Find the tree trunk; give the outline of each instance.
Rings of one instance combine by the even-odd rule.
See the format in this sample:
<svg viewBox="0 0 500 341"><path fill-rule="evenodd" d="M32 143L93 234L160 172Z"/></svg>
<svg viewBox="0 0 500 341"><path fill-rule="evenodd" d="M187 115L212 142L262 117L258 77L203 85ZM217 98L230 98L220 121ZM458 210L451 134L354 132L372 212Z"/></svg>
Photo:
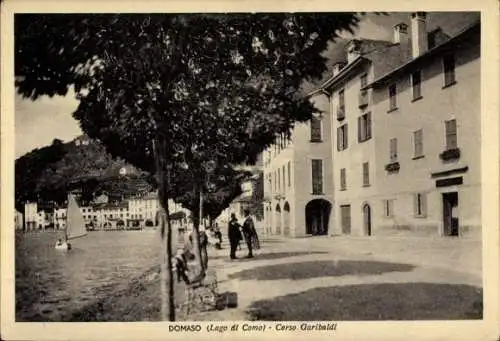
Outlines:
<svg viewBox="0 0 500 341"><path fill-rule="evenodd" d="M204 273L204 269L202 259L201 251L199 227L201 222L198 212L192 212L193 224L192 239L192 243L196 266L196 277L200 276ZM196 187L195 192L198 196L201 193Z"/></svg>
<svg viewBox="0 0 500 341"><path fill-rule="evenodd" d="M165 161L164 156L166 155L163 141L156 140L154 144L154 149L159 185L159 200L162 212L161 217L161 228L160 226L162 248L161 246L160 269L161 308L161 321L175 321L174 280L172 272L172 235L170 217L168 205L168 187L170 183L170 174L167 168L167 175L165 178Z"/></svg>

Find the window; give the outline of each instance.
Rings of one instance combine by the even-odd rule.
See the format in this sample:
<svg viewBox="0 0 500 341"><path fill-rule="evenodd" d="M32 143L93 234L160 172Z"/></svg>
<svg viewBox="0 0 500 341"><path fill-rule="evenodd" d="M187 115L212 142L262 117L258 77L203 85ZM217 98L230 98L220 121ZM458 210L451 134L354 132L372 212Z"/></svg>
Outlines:
<svg viewBox="0 0 500 341"><path fill-rule="evenodd" d="M313 159L312 161L311 159L312 175L312 193L315 194L322 194L323 192L323 187L322 160L320 159Z"/></svg>
<svg viewBox="0 0 500 341"><path fill-rule="evenodd" d="M415 100L421 98L421 72L419 71L412 73L411 77L413 96L413 100Z"/></svg>
<svg viewBox="0 0 500 341"><path fill-rule="evenodd" d="M283 191L285 191L286 185L285 171L285 167L283 164L282 169L282 177L283 187Z"/></svg>
<svg viewBox="0 0 500 341"><path fill-rule="evenodd" d="M322 138L321 133L321 120L317 118L313 117L310 121L311 135L311 139L310 137L311 142L321 142Z"/></svg>
<svg viewBox="0 0 500 341"><path fill-rule="evenodd" d="M385 218L389 218L393 217L393 201L395 200L390 199L388 200L384 200L384 216Z"/></svg>
<svg viewBox="0 0 500 341"><path fill-rule="evenodd" d="M454 119L446 121L445 122L446 146L446 150L456 149L457 147L457 130L456 121L457 120Z"/></svg>
<svg viewBox="0 0 500 341"><path fill-rule="evenodd" d="M343 167L340 171L340 190L342 191L346 190L346 169L344 168Z"/></svg>
<svg viewBox="0 0 500 341"><path fill-rule="evenodd" d="M370 139L371 137L371 114L370 112L358 117L358 142L362 142Z"/></svg>
<svg viewBox="0 0 500 341"><path fill-rule="evenodd" d="M421 129L414 132L413 133L414 156L415 158L417 157L421 157L424 155L423 150L423 130Z"/></svg>
<svg viewBox="0 0 500 341"><path fill-rule="evenodd" d="M341 223L342 233L345 234L350 234L351 228L351 222L350 205L342 205L340 206L341 216Z"/></svg>
<svg viewBox="0 0 500 341"><path fill-rule="evenodd" d="M360 81L361 85L361 89L367 86L367 75L366 73L362 75L361 74Z"/></svg>
<svg viewBox="0 0 500 341"><path fill-rule="evenodd" d="M270 193L272 193L272 175L270 172L268 175L268 179L269 189Z"/></svg>
<svg viewBox="0 0 500 341"><path fill-rule="evenodd" d="M369 172L369 164L368 162L364 162L362 167L363 177L363 186L365 186L365 187L370 185Z"/></svg>
<svg viewBox="0 0 500 341"><path fill-rule="evenodd" d="M337 128L337 150L340 151L344 150L348 148L348 126L349 125L345 124Z"/></svg>
<svg viewBox="0 0 500 341"><path fill-rule="evenodd" d="M345 94L343 89L339 91L339 107L343 109L345 108Z"/></svg>
<svg viewBox="0 0 500 341"><path fill-rule="evenodd" d="M291 184L291 163L292 162L288 161L288 166L287 164L288 168L288 185L290 188Z"/></svg>
<svg viewBox="0 0 500 341"><path fill-rule="evenodd" d="M336 115L337 120L343 120L345 117L345 101L344 90L340 90L338 94L339 99L338 101L338 105Z"/></svg>
<svg viewBox="0 0 500 341"><path fill-rule="evenodd" d="M274 174L274 184L273 188L274 186L274 190L276 193L277 189L277 175L275 171Z"/></svg>
<svg viewBox="0 0 500 341"><path fill-rule="evenodd" d="M362 89L367 86L367 74L363 74L360 78L360 87L359 100L358 107L361 108L362 108L368 105L368 92L366 89Z"/></svg>
<svg viewBox="0 0 500 341"><path fill-rule="evenodd" d="M454 56L452 54L445 56L443 59L444 79L444 85L445 87L451 85L455 83L455 61Z"/></svg>
<svg viewBox="0 0 500 341"><path fill-rule="evenodd" d="M279 169L275 172L277 172L277 192L280 192L280 186L281 188L280 183L281 185L280 176L280 171Z"/></svg>
<svg viewBox="0 0 500 341"><path fill-rule="evenodd" d="M390 138L390 162L397 162L398 155L397 146L397 140L396 138L392 138L391 140Z"/></svg>
<svg viewBox="0 0 500 341"><path fill-rule="evenodd" d="M397 107L397 103L396 94L397 96L396 89L396 84L392 84L394 85L389 86L389 110L395 110Z"/></svg>
<svg viewBox="0 0 500 341"><path fill-rule="evenodd" d="M426 195L422 193L416 193L414 197L414 209L415 217L425 217L426 215Z"/></svg>

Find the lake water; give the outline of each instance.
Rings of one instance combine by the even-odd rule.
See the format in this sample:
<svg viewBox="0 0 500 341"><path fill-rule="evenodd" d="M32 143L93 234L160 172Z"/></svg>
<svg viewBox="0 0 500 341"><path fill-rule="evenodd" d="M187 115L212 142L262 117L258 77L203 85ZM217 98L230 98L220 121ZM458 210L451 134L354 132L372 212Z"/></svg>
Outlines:
<svg viewBox="0 0 500 341"><path fill-rule="evenodd" d="M104 297L127 285L131 279L140 275L152 266L158 263L161 244L158 233L154 231L115 231L111 232L91 232L85 237L72 241L73 249L69 252L54 250L57 234L53 232L28 233L16 235L16 321L59 321L73 312L92 302Z"/></svg>

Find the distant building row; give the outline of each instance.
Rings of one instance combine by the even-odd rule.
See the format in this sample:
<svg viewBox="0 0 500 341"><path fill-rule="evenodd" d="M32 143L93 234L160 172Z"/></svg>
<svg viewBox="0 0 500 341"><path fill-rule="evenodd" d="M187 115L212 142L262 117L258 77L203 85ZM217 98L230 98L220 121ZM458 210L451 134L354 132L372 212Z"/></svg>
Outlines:
<svg viewBox="0 0 500 341"><path fill-rule="evenodd" d="M126 229L141 228L147 226L154 226L158 225L158 214L160 206L156 192L129 198L120 202L109 202L107 195L102 195L88 205L81 205L80 209L88 229L97 229L101 230L112 229ZM26 230L31 230L52 228L57 229L66 229L67 213L67 208L50 205L41 205L35 202L29 202L24 204L24 215L16 211L16 228L23 229L23 223ZM172 213L176 224L185 224L187 217L187 211L177 204L172 201L169 208Z"/></svg>
<svg viewBox="0 0 500 341"><path fill-rule="evenodd" d="M361 39L352 40L346 47L347 62L337 63L330 74L308 91L308 97L322 112L306 123L296 125L290 139L283 137L264 153L265 233L295 237L307 235L369 235L481 236L481 207L480 24L476 22L451 38L439 29L428 32L426 12L412 13L410 33L406 24L395 25L393 42Z"/></svg>

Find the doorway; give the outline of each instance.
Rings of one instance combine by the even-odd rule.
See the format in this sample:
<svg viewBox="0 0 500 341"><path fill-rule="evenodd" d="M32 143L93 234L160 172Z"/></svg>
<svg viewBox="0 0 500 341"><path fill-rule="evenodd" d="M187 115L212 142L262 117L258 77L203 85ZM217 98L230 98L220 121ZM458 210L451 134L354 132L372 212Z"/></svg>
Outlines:
<svg viewBox="0 0 500 341"><path fill-rule="evenodd" d="M275 214L275 231L276 235L281 235L281 209L279 205L279 204L276 205Z"/></svg>
<svg viewBox="0 0 500 341"><path fill-rule="evenodd" d="M365 235L370 236L372 235L371 220L371 209L369 205L367 204L366 203L363 207L363 217L364 225Z"/></svg>
<svg viewBox="0 0 500 341"><path fill-rule="evenodd" d="M448 193L442 193L443 201L443 236L459 236L459 228L458 205L458 192L452 192Z"/></svg>
<svg viewBox="0 0 500 341"><path fill-rule="evenodd" d="M307 204L305 209L306 223L306 234L315 235L327 235L328 233L329 222L331 210L331 204L327 200L321 199L316 199L311 201Z"/></svg>
<svg viewBox="0 0 500 341"><path fill-rule="evenodd" d="M351 216L350 205L341 205L340 208L341 218L341 222L342 234L346 235L350 235L351 231Z"/></svg>
<svg viewBox="0 0 500 341"><path fill-rule="evenodd" d="M285 202L283 210L284 210L283 215L283 223L284 227L283 228L283 232L284 236L289 236L290 234L290 206L288 202Z"/></svg>

